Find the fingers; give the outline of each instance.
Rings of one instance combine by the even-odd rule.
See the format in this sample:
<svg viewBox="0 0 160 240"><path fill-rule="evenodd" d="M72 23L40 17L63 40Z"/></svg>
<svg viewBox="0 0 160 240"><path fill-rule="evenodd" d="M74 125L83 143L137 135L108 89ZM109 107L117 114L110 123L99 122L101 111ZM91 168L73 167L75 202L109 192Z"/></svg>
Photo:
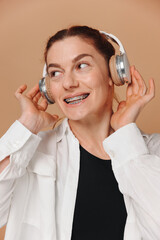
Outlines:
<svg viewBox="0 0 160 240"><path fill-rule="evenodd" d="M47 111L46 110L48 106L48 103L46 99L43 99L39 105L37 106L39 110L43 111Z"/></svg>
<svg viewBox="0 0 160 240"><path fill-rule="evenodd" d="M33 99L34 103L38 103L39 99L40 101L41 96L42 96L40 91L38 92L37 93L34 97Z"/></svg>
<svg viewBox="0 0 160 240"><path fill-rule="evenodd" d="M33 100L34 103L38 103L38 101L39 101L41 97L41 93L39 89L39 85L37 84L29 91L27 91L29 92L25 94L25 96L32 100ZM16 90L15 94L16 98L20 100L21 97L24 92L27 88L27 86L28 85L24 84L22 85Z"/></svg>
<svg viewBox="0 0 160 240"><path fill-rule="evenodd" d="M154 79L152 78L150 79L149 80L149 86L148 90L146 94L146 99L149 101L154 98L155 94L155 86Z"/></svg>
<svg viewBox="0 0 160 240"><path fill-rule="evenodd" d="M128 85L127 90L127 97L128 101L129 99L134 97L135 101L137 99L141 100L142 105L144 105L152 99L155 95L155 86L153 78L149 79L149 83L148 90L145 83L145 82L140 74L133 65L131 68L131 74L132 80L131 84Z"/></svg>
<svg viewBox="0 0 160 240"><path fill-rule="evenodd" d="M132 66L131 68L131 72L132 84L131 82L132 89L132 93L136 95L138 93L139 89L139 85L137 79L135 66Z"/></svg>
<svg viewBox="0 0 160 240"><path fill-rule="evenodd" d="M135 69L133 74L134 78L133 76L134 81L136 81L138 86L137 89L137 93L138 95L143 96L146 94L147 88L145 83L142 77L139 72Z"/></svg>
<svg viewBox="0 0 160 240"><path fill-rule="evenodd" d="M15 93L15 97L19 100L20 99L23 92L27 89L27 85L25 84L22 85L17 89Z"/></svg>
<svg viewBox="0 0 160 240"><path fill-rule="evenodd" d="M26 95L28 97L32 100L39 110L43 111L47 111L46 110L48 106L48 103L46 99L43 98L41 102L39 104L39 100L40 100L42 96L40 90L39 91L39 86L38 84L32 88Z"/></svg>
<svg viewBox="0 0 160 240"><path fill-rule="evenodd" d="M139 72L138 72L134 66L132 66L131 69L131 73L132 81L131 85L132 89L132 94L137 95L143 96L146 92L147 88L145 83L142 77Z"/></svg>
<svg viewBox="0 0 160 240"><path fill-rule="evenodd" d="M136 95L143 96L147 94L148 96L148 94L154 96L155 88L154 84L154 80L152 79L149 80L149 89L151 90L147 91L147 87L145 83L145 82L140 74L134 66L132 66L131 69L131 74L132 80L131 84L128 85L127 94L127 96Z"/></svg>
<svg viewBox="0 0 160 240"><path fill-rule="evenodd" d="M121 101L118 106L117 111L125 107L126 103L126 101Z"/></svg>
<svg viewBox="0 0 160 240"><path fill-rule="evenodd" d="M26 95L28 97L32 99L39 93L39 85L37 84L29 91L28 92Z"/></svg>
<svg viewBox="0 0 160 240"><path fill-rule="evenodd" d="M137 94L140 96L145 96L146 100L151 100L155 95L155 86L154 81L151 77L151 79L149 79L149 88L147 89L146 85L142 77L139 72L135 69L134 74L134 80L137 81L138 86L139 90L138 88Z"/></svg>
<svg viewBox="0 0 160 240"><path fill-rule="evenodd" d="M134 74L136 69L135 70L135 66L131 66L130 68L131 76L132 81L131 82L128 86L127 89L127 97L134 95L136 95L138 92L139 88L136 78Z"/></svg>

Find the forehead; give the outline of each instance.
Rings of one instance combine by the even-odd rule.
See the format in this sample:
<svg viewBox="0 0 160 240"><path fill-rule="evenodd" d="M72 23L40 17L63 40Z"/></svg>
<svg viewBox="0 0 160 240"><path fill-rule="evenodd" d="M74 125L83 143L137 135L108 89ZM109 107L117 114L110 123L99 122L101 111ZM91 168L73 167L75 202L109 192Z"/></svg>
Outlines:
<svg viewBox="0 0 160 240"><path fill-rule="evenodd" d="M80 37L75 36L73 37L68 37L62 40L60 40L54 43L49 50L47 54L47 63L49 63L51 61L56 60L58 61L65 58L72 59L77 56L77 55L86 53L94 56L98 54L99 55L100 55L99 53L94 46L92 40L88 39L83 39Z"/></svg>

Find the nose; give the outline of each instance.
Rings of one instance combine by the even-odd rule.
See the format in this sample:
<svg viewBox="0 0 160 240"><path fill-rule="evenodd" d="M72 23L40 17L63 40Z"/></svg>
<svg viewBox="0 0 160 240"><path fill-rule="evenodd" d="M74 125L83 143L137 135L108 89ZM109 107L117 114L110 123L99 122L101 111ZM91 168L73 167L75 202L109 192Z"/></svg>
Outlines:
<svg viewBox="0 0 160 240"><path fill-rule="evenodd" d="M66 73L64 77L63 83L63 87L67 90L71 90L78 87L79 86L79 82L76 77L73 73Z"/></svg>

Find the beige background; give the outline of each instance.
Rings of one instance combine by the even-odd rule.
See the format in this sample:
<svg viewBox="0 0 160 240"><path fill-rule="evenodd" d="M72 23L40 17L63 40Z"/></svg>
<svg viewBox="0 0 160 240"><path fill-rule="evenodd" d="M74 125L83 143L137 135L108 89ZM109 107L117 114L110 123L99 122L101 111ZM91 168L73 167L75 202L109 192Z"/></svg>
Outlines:
<svg viewBox="0 0 160 240"><path fill-rule="evenodd" d="M149 133L154 132L160 132L160 115L159 111L160 97L160 83L159 78L160 70L160 66L159 62L160 54L159 40L160 36L160 1L158 0L73 0L0 0L0 81L1 85L0 104L1 122L0 137L15 120L19 117L20 109L17 101L13 95L18 86L26 82L29 88L34 85L42 77L43 59L43 51L47 39L58 30L62 28L77 24L88 25L115 34L122 42L127 52L131 64L135 64L145 79L146 83L149 77L154 77L156 84L156 98L144 109L137 122L139 127L144 131ZM120 87L116 91L122 100L125 96L125 87ZM58 113L56 105L49 107L48 111ZM3 240L3 234L4 228L0 232L0 240Z"/></svg>

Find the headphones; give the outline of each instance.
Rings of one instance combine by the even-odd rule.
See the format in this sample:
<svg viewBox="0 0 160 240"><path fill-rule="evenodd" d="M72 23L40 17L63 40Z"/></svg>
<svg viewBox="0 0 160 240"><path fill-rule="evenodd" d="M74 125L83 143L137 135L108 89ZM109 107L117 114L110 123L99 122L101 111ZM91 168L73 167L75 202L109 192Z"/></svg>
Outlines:
<svg viewBox="0 0 160 240"><path fill-rule="evenodd" d="M115 85L120 86L126 83L131 83L130 66L125 50L122 44L118 38L112 34L107 33L103 31L100 31L100 33L105 35L106 38L111 40L117 44L118 46L119 44L120 55L114 55L110 58L109 63L109 67L112 80ZM52 94L50 91L49 82L47 78L46 79L47 73L46 67L47 68L46 63L43 70L43 77L39 82L39 88L41 93L43 97L47 99L48 104L53 104L54 102L52 95Z"/></svg>

